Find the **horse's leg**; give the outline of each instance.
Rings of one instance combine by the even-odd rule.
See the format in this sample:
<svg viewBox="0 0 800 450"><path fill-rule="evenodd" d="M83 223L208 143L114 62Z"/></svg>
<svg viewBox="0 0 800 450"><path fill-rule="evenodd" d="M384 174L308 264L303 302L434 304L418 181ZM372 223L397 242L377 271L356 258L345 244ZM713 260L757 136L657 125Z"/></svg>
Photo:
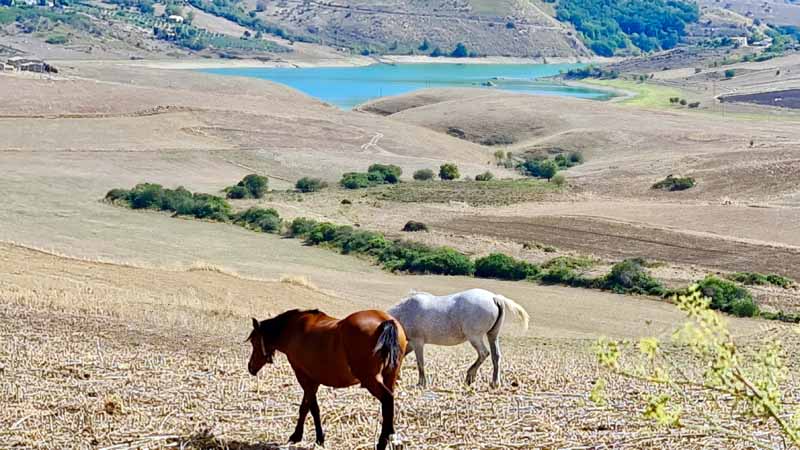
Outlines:
<svg viewBox="0 0 800 450"><path fill-rule="evenodd" d="M325 438L322 426L318 402L317 401L317 393L315 389L310 399L309 405L311 414L314 420L316 437L316 443L321 446L325 445L324 444L324 438Z"/></svg>
<svg viewBox="0 0 800 450"><path fill-rule="evenodd" d="M304 429L304 424L308 413L311 407L311 400L313 396L315 406L316 404L316 393L319 386L318 384L304 383L300 383L304 390L304 395L299 410L299 416L294 433L289 437L289 442L294 443L302 441ZM317 413L318 411L318 405L317 407Z"/></svg>
<svg viewBox="0 0 800 450"><path fill-rule="evenodd" d="M381 402L382 412L382 427L380 436L377 445L377 450L385 450L389 441L389 437L395 433L394 426L394 396L392 390L376 379L374 378L362 384L367 390Z"/></svg>
<svg viewBox="0 0 800 450"><path fill-rule="evenodd" d="M482 335L475 337L470 337L469 341L478 354L477 360L471 365L467 372L466 383L468 385L472 384L475 380L479 368L489 355L489 351L486 347Z"/></svg>
<svg viewBox="0 0 800 450"><path fill-rule="evenodd" d="M413 344L414 350L416 357L417 364L419 376L418 387L424 388L427 384L427 380L425 372L424 363L424 343L420 341L415 341Z"/></svg>
<svg viewBox="0 0 800 450"><path fill-rule="evenodd" d="M501 362L501 352L499 344L499 333L493 334L491 333L487 335L489 342L493 366L493 376L491 385L496 388L500 385L501 371L500 360Z"/></svg>

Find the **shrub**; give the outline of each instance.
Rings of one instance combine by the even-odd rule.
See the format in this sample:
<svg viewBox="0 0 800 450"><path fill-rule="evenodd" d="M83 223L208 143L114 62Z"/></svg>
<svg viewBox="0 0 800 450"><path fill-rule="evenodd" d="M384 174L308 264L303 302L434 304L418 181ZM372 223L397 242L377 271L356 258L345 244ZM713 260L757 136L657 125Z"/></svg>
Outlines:
<svg viewBox="0 0 800 450"><path fill-rule="evenodd" d="M685 99L681 99L680 98L679 103L681 106L685 106L687 105L687 101Z"/></svg>
<svg viewBox="0 0 800 450"><path fill-rule="evenodd" d="M343 174L340 184L343 187L347 189L358 189L370 187L371 183L367 174L363 173L351 172Z"/></svg>
<svg viewBox="0 0 800 450"><path fill-rule="evenodd" d="M689 108L694 109L699 108L700 104L700 102L692 102L688 104L688 106Z"/></svg>
<svg viewBox="0 0 800 450"><path fill-rule="evenodd" d="M304 177L297 181L295 186L298 191L306 193L311 192L316 192L321 190L327 187L327 183L318 178Z"/></svg>
<svg viewBox="0 0 800 450"><path fill-rule="evenodd" d="M555 185L559 187L563 187L566 183L566 179L564 175L560 173L557 173L551 180Z"/></svg>
<svg viewBox="0 0 800 450"><path fill-rule="evenodd" d="M130 191L129 200L132 209L161 209L163 192L163 188L160 184L143 183L135 186L133 190Z"/></svg>
<svg viewBox="0 0 800 450"><path fill-rule="evenodd" d="M244 177L237 185L229 187L225 189L228 198L232 199L255 198L262 198L267 191L268 187L268 179L267 177L255 174L251 174Z"/></svg>
<svg viewBox="0 0 800 450"><path fill-rule="evenodd" d="M558 166L554 161L546 160L529 159L523 163L521 167L523 173L533 177L551 179L558 172Z"/></svg>
<svg viewBox="0 0 800 450"><path fill-rule="evenodd" d="M320 223L315 223L311 229L307 232L305 242L310 245L317 245L328 242L333 241L338 230L337 226L328 222L324 222Z"/></svg>
<svg viewBox="0 0 800 450"><path fill-rule="evenodd" d="M585 257L559 256L548 261L542 265L542 268L547 269L555 267L564 266L574 270L579 269L586 269L591 267L595 264L593 260Z"/></svg>
<svg viewBox="0 0 800 450"><path fill-rule="evenodd" d="M731 282L710 275L697 283L702 295L711 299L710 308L744 317L752 317L758 313L758 309L750 293L744 288L738 286Z"/></svg>
<svg viewBox="0 0 800 450"><path fill-rule="evenodd" d="M434 172L430 169L422 169L415 171L413 175L413 179L419 181L425 181L432 180L434 176Z"/></svg>
<svg viewBox="0 0 800 450"><path fill-rule="evenodd" d="M583 152L575 151L577 152L573 152L569 153L568 158L570 162L574 165L580 164L584 163L585 159L583 154L581 153Z"/></svg>
<svg viewBox="0 0 800 450"><path fill-rule="evenodd" d="M455 48L450 54L451 57L459 58L463 58L469 56L469 52L466 47L463 43L458 43Z"/></svg>
<svg viewBox="0 0 800 450"><path fill-rule="evenodd" d="M231 211L231 206L222 198L208 194L196 193L193 196L193 200L194 204L193 211L194 216L198 218L202 218L219 221L226 221L230 217Z"/></svg>
<svg viewBox="0 0 800 450"><path fill-rule="evenodd" d="M304 218L302 217L298 217L293 220L289 226L289 237L302 237L308 235L315 226L317 222L311 219Z"/></svg>
<svg viewBox="0 0 800 450"><path fill-rule="evenodd" d="M481 144L487 146L501 146L510 145L515 143L514 137L509 135L503 134L493 134L486 137L480 141Z"/></svg>
<svg viewBox="0 0 800 450"><path fill-rule="evenodd" d="M736 74L736 70L734 69L728 69L724 71L724 75L726 79L728 79L733 78Z"/></svg>
<svg viewBox="0 0 800 450"><path fill-rule="evenodd" d="M226 194L227 198L232 199L245 199L250 197L249 191L243 186L236 185L230 187L226 190Z"/></svg>
<svg viewBox="0 0 800 450"><path fill-rule="evenodd" d="M475 176L475 180L478 181L491 181L494 177L494 175L489 171L487 171L483 173Z"/></svg>
<svg viewBox="0 0 800 450"><path fill-rule="evenodd" d="M123 189L111 189L106 195L104 200L114 203L121 201L127 202L130 194L130 191Z"/></svg>
<svg viewBox="0 0 800 450"><path fill-rule="evenodd" d="M454 180L460 178L459 168L454 164L450 163L442 164L440 168L439 175L440 179L445 180Z"/></svg>
<svg viewBox="0 0 800 450"><path fill-rule="evenodd" d="M374 164L368 167L368 173L380 173L385 183L394 184L398 183L402 174L402 169L395 165Z"/></svg>
<svg viewBox="0 0 800 450"><path fill-rule="evenodd" d="M492 278L506 280L521 280L536 277L539 273L539 268L535 265L525 261L517 260L512 257L499 253L494 253L475 261L475 276L482 278Z"/></svg>
<svg viewBox="0 0 800 450"><path fill-rule="evenodd" d="M664 295L667 291L658 281L651 277L644 267L646 262L638 257L634 259L627 259L613 266L611 272L601 279L599 283L601 288L613 291L622 294L627 294L631 293L635 294Z"/></svg>
<svg viewBox="0 0 800 450"><path fill-rule="evenodd" d="M652 189L659 189L669 191L680 191L692 188L696 183L694 178L688 177L676 177L672 175L668 175L665 179L658 182L652 185Z"/></svg>
<svg viewBox="0 0 800 450"><path fill-rule="evenodd" d="M576 271L575 268L563 261L551 262L553 263L548 263L546 269L540 276L540 281L545 284L561 284L576 287L588 287L594 284L592 280L583 276Z"/></svg>
<svg viewBox="0 0 800 450"><path fill-rule="evenodd" d="M245 211L235 215L233 219L235 223L248 228L264 232L275 233L280 231L281 223L281 219L278 213L275 209L265 209L256 207L252 207Z"/></svg>
<svg viewBox="0 0 800 450"><path fill-rule="evenodd" d="M61 45L66 44L68 40L67 36L63 35L51 35L46 38L45 42L48 44L55 45Z"/></svg>
<svg viewBox="0 0 800 450"><path fill-rule="evenodd" d="M764 274L752 272L737 272L726 276L727 279L747 285L773 285L787 289L791 287L795 284L792 279L775 274Z"/></svg>
<svg viewBox="0 0 800 450"><path fill-rule="evenodd" d="M417 255L409 261L406 269L410 272L419 273L449 275L457 276L458 275L471 275L474 271L474 265L470 259L465 255L451 248L445 247L440 247L423 252Z"/></svg>
<svg viewBox="0 0 800 450"><path fill-rule="evenodd" d="M404 226L402 230L404 232L417 232L422 231L427 232L429 231L427 226L425 223L414 221L408 221Z"/></svg>
<svg viewBox="0 0 800 450"><path fill-rule="evenodd" d="M351 201L348 199L344 199L339 203L342 205L352 205L352 201Z"/></svg>

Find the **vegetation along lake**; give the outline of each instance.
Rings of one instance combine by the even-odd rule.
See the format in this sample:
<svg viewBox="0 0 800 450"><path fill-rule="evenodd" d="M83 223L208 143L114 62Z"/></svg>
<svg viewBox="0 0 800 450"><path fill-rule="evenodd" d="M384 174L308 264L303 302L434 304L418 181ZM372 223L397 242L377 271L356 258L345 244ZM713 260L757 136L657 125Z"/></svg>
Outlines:
<svg viewBox="0 0 800 450"><path fill-rule="evenodd" d="M530 94L557 95L605 100L613 96L609 92L560 84L539 79L556 75L560 72L583 66L579 64L435 64L380 64L358 67L286 68L227 68L202 70L208 73L259 78L283 84L344 109L350 109L359 104L378 97L397 95L424 88L443 87L483 87L487 89L500 89Z"/></svg>

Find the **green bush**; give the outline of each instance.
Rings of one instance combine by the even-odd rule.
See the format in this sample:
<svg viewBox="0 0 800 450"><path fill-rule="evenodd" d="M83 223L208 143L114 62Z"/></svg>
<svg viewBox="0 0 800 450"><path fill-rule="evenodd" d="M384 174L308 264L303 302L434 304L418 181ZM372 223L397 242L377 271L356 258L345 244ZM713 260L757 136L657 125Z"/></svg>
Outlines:
<svg viewBox="0 0 800 450"><path fill-rule="evenodd" d="M557 258L548 262L543 268L544 270L540 276L540 281L545 284L561 284L574 287L591 287L594 281L585 277L577 272L575 267L571 266L566 260L560 260Z"/></svg>
<svg viewBox="0 0 800 450"><path fill-rule="evenodd" d="M404 226L402 230L404 232L417 232L422 231L429 232L427 225L425 223L414 221L408 221Z"/></svg>
<svg viewBox="0 0 800 450"><path fill-rule="evenodd" d="M453 276L460 275L470 276L474 270L474 265L470 259L465 255L451 248L445 247L433 248L416 255L408 261L405 270L415 273L451 275Z"/></svg>
<svg viewBox="0 0 800 450"><path fill-rule="evenodd" d="M751 317L758 314L758 308L749 291L730 282L710 275L697 283L699 288L704 296L711 299L710 308L745 317Z"/></svg>
<svg viewBox="0 0 800 450"><path fill-rule="evenodd" d="M425 181L432 180L434 176L434 172L430 169L422 169L415 171L413 175L413 179L419 181Z"/></svg>
<svg viewBox="0 0 800 450"><path fill-rule="evenodd" d="M439 177L443 180L454 180L460 178L459 168L455 164L447 163L440 166Z"/></svg>
<svg viewBox="0 0 800 450"><path fill-rule="evenodd" d="M560 256L549 260L542 265L542 269L548 269L563 266L574 270L579 269L587 269L593 266L595 262L591 259L584 257L564 256Z"/></svg>
<svg viewBox="0 0 800 450"><path fill-rule="evenodd" d="M484 172L484 173L476 175L475 178L476 181L490 181L494 179L494 175L489 171Z"/></svg>
<svg viewBox="0 0 800 450"><path fill-rule="evenodd" d="M736 74L736 70L734 69L728 69L724 71L724 75L726 79L728 79L733 78Z"/></svg>
<svg viewBox="0 0 800 450"><path fill-rule="evenodd" d="M65 44L69 41L68 40L67 36L63 35L51 35L46 38L45 42L48 44L55 45L61 45Z"/></svg>
<svg viewBox="0 0 800 450"><path fill-rule="evenodd" d="M281 219L278 213L275 209L265 209L256 207L252 207L245 211L235 215L233 219L235 223L250 229L271 233L276 233L280 231L281 225Z"/></svg>
<svg viewBox="0 0 800 450"><path fill-rule="evenodd" d="M521 168L524 173L530 176L540 178L551 179L558 171L558 166L556 162L550 160L528 159L522 164Z"/></svg>
<svg viewBox="0 0 800 450"><path fill-rule="evenodd" d="M303 237L308 235L318 222L316 221L301 217L299 217L294 219L288 227L289 237Z"/></svg>
<svg viewBox="0 0 800 450"><path fill-rule="evenodd" d="M341 186L347 189L360 189L369 187L372 184L367 174L354 172L344 173L340 182Z"/></svg>
<svg viewBox="0 0 800 450"><path fill-rule="evenodd" d="M471 275L475 269L471 260L465 255L460 253L453 249L445 247L434 248L418 243L401 241L393 243L382 251L378 259L387 270L414 273L450 275Z"/></svg>
<svg viewBox="0 0 800 450"><path fill-rule="evenodd" d="M145 183L136 185L130 192L129 201L132 209L161 209L163 192L163 188L160 184Z"/></svg>
<svg viewBox="0 0 800 450"><path fill-rule="evenodd" d="M306 193L311 192L316 192L321 190L327 187L327 183L318 178L303 177L296 182L295 187L298 191Z"/></svg>
<svg viewBox="0 0 800 450"><path fill-rule="evenodd" d="M143 183L135 186L132 190L128 191L121 189L113 189L106 194L106 199L113 202L125 201L132 209L152 209L173 212L178 215L190 215L195 217L219 221L228 221L231 214L231 207L223 198L211 195L191 192L182 187L172 190L163 188L160 184Z"/></svg>
<svg viewBox="0 0 800 450"><path fill-rule="evenodd" d="M551 180L556 186L561 187L565 186L566 184L566 178L563 174L559 173L557 173Z"/></svg>
<svg viewBox="0 0 800 450"><path fill-rule="evenodd" d="M521 280L536 277L539 273L539 269L536 265L516 259L507 255L499 253L494 253L475 261L475 276L482 278L492 278L506 280Z"/></svg>
<svg viewBox="0 0 800 450"><path fill-rule="evenodd" d="M398 183L402 174L402 169L395 165L374 164L368 167L368 173L380 173L385 183L394 184Z"/></svg>
<svg viewBox="0 0 800 450"><path fill-rule="evenodd" d="M667 291L660 282L650 276L645 267L645 261L639 258L634 259L627 259L613 266L611 272L600 280L599 284L602 289L610 290L622 294L631 294L654 295L663 296Z"/></svg>
<svg viewBox="0 0 800 450"><path fill-rule="evenodd" d="M224 221L228 220L231 214L231 207L223 198L207 194L195 193L193 196L194 207L193 208L193 213L195 217L218 221Z"/></svg>
<svg viewBox="0 0 800 450"><path fill-rule="evenodd" d="M690 177L674 177L673 175L669 175L664 179L652 185L652 189L657 189L669 191L680 191L692 188L696 183L694 178Z"/></svg>
<svg viewBox="0 0 800 450"><path fill-rule="evenodd" d="M130 191L123 189L111 189L106 195L104 200L114 203L122 201L128 202Z"/></svg>
<svg viewBox="0 0 800 450"><path fill-rule="evenodd" d="M262 198L267 191L268 187L268 179L267 177L255 174L251 174L244 177L237 185L228 187L224 190L228 199L234 199L255 198L257 199Z"/></svg>
<svg viewBox="0 0 800 450"><path fill-rule="evenodd" d="M226 194L227 198L232 199L243 199L250 198L250 194L248 190L243 186L235 185L237 186L232 186L226 189Z"/></svg>
<svg viewBox="0 0 800 450"><path fill-rule="evenodd" d="M315 223L306 236L305 242L309 245L318 245L324 243L333 241L338 230L337 226L329 222Z"/></svg>
<svg viewBox="0 0 800 450"><path fill-rule="evenodd" d="M738 272L725 276L730 280L741 283L745 285L773 285L787 289L793 286L796 283L792 279L775 274L764 274L752 272Z"/></svg>

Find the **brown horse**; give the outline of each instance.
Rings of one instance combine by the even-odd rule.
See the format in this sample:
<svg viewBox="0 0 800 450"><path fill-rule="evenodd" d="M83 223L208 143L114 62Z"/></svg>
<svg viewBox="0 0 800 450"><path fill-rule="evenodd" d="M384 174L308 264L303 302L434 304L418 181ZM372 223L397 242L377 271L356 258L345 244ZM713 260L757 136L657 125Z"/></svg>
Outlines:
<svg viewBox="0 0 800 450"><path fill-rule="evenodd" d="M249 372L255 376L265 363L273 363L275 350L285 354L304 393L295 430L288 440L293 444L302 440L305 419L310 410L314 420L317 444L324 445L324 437L316 395L320 385L342 388L360 384L381 402L383 419L381 432L377 446L378 450L385 449L394 430L394 388L406 350L406 338L402 326L388 314L374 310L357 312L341 320L335 319L317 310L290 310L272 318L260 322L252 318L253 330L248 338L253 348L248 367Z"/></svg>

